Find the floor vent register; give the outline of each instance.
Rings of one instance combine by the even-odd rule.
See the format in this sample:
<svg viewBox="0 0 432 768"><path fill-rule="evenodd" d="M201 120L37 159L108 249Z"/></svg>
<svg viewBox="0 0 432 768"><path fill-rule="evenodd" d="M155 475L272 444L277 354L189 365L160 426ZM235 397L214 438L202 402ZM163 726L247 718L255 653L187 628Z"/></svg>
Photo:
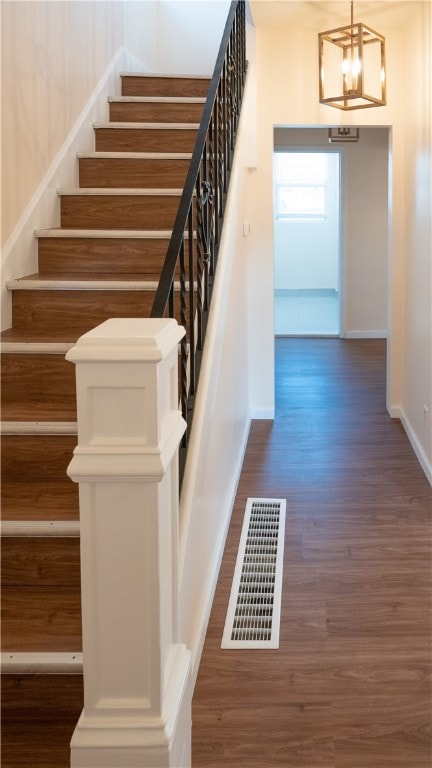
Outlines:
<svg viewBox="0 0 432 768"><path fill-rule="evenodd" d="M238 649L279 648L279 638L284 542L286 503L285 499L249 498L247 502L226 620L221 646L224 649Z"/></svg>

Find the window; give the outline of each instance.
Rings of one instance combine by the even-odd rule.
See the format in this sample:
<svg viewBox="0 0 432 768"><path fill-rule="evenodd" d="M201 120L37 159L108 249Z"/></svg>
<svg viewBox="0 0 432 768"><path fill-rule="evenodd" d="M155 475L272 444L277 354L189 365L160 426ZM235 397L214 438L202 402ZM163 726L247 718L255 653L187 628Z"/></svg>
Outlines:
<svg viewBox="0 0 432 768"><path fill-rule="evenodd" d="M324 221L327 217L327 153L276 152L274 165L275 183L275 210L277 219L306 220Z"/></svg>

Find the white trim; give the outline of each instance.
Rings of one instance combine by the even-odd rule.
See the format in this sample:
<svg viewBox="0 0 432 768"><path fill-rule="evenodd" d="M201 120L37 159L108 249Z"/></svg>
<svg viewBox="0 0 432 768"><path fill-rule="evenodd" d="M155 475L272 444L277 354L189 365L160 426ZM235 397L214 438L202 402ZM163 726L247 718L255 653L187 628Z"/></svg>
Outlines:
<svg viewBox="0 0 432 768"><path fill-rule="evenodd" d="M192 157L192 153L188 153L148 152L144 153L136 152L102 152L77 153L77 159L101 159L144 160L165 160L169 161L174 160L190 160Z"/></svg>
<svg viewBox="0 0 432 768"><path fill-rule="evenodd" d="M6 283L9 290L47 291L57 291L61 290L65 291L74 290L91 291L112 290L125 291L123 290L136 291L155 291L158 286L158 282L154 282L139 280L134 281L129 279L121 280L93 280L90 274L87 280L82 279L78 280L46 279L29 279L25 278L10 280Z"/></svg>
<svg viewBox="0 0 432 768"><path fill-rule="evenodd" d="M132 130L198 130L200 124L196 123L156 123L122 122L111 122L109 123L94 123L93 126L95 130L113 129L115 130L119 129Z"/></svg>
<svg viewBox="0 0 432 768"><path fill-rule="evenodd" d="M65 355L74 344L74 342L51 343L52 342L1 342L0 349L2 354L36 354Z"/></svg>
<svg viewBox="0 0 432 768"><path fill-rule="evenodd" d="M256 408L254 406L251 410L251 420L274 420L275 416L275 408Z"/></svg>
<svg viewBox="0 0 432 768"><path fill-rule="evenodd" d="M88 715L85 707L71 738L71 765L77 767L103 766L107 768L150 766L184 768L191 765L190 749L191 733L191 700L188 692L190 653L184 646L177 645L173 652L173 668L165 689L164 709L161 716L147 715L146 706L139 710L137 706L141 701L135 697L122 697L118 715L113 708L116 699L100 696L97 701L96 713Z"/></svg>
<svg viewBox="0 0 432 768"><path fill-rule="evenodd" d="M39 434L60 435L77 434L77 422L23 422L3 421L1 424L1 435L8 435L19 434L24 435Z"/></svg>
<svg viewBox="0 0 432 768"><path fill-rule="evenodd" d="M392 419L401 419L400 414L402 409L401 406L391 406L387 409L389 414Z"/></svg>
<svg viewBox="0 0 432 768"><path fill-rule="evenodd" d="M119 91L119 73L126 63L131 67L135 66L133 59L122 46L115 54L78 117L59 151L52 162L29 201L2 250L2 281L1 286L2 328L8 328L11 324L11 296L6 287L6 281L11 278L37 272L37 251L34 229L41 226L58 226L59 218L59 203L56 191L60 185L68 186L78 183L78 164L76 160L76 152L90 150L94 147L94 131L92 125L93 121L103 118L107 113L108 108L107 103L108 96Z"/></svg>
<svg viewBox="0 0 432 768"><path fill-rule="evenodd" d="M104 89L113 72L124 54L124 49L120 47L95 89L90 98L79 115L66 140L60 149L41 181L19 220L11 235L5 245L4 252L8 252L15 243L26 223L31 211L36 207L45 191L51 179L57 171L69 152L70 147L77 138L79 133L87 119L96 101Z"/></svg>
<svg viewBox="0 0 432 768"><path fill-rule="evenodd" d="M162 73L147 72L147 73L140 72L120 71L120 77L127 77L129 76L136 77L160 79L184 79L207 80L211 80L211 75L183 74L174 74L170 73L166 74Z"/></svg>
<svg viewBox="0 0 432 768"><path fill-rule="evenodd" d="M48 521L42 520L40 521L2 521L1 526L1 533L2 537L63 537L67 538L72 537L79 537L80 533L80 525L79 521Z"/></svg>
<svg viewBox="0 0 432 768"><path fill-rule="evenodd" d="M402 406L391 406L389 411L391 418L396 418L400 420L405 431L419 463L426 476L428 481L432 486L432 464L429 460L417 436L413 427Z"/></svg>
<svg viewBox="0 0 432 768"><path fill-rule="evenodd" d="M206 97L180 97L146 96L122 96L118 97L108 97L108 103L126 103L130 102L139 103L185 104L205 104L206 100Z"/></svg>
<svg viewBox="0 0 432 768"><path fill-rule="evenodd" d="M180 189L152 189L148 188L140 189L133 188L131 189L123 188L119 189L115 188L59 188L56 193L60 196L118 196L180 196L184 190Z"/></svg>
<svg viewBox="0 0 432 768"><path fill-rule="evenodd" d="M227 536L231 520L231 516L242 468L248 440L250 427L250 420L245 425L240 448L238 452L238 460L233 474L231 486L228 491L226 501L226 509L229 509L229 515L226 516L225 522L220 534L219 540L215 542L215 546L214 551L218 553L214 566L209 576L204 593L206 597L205 603L201 606L201 610L198 612L201 617L200 624L191 644L191 685L193 690L198 674L199 666L207 631L208 624L212 607L217 584Z"/></svg>
<svg viewBox="0 0 432 768"><path fill-rule="evenodd" d="M389 333L385 330L353 330L351 331L347 331L341 332L340 337L348 339L386 339Z"/></svg>
<svg viewBox="0 0 432 768"><path fill-rule="evenodd" d="M339 338L341 334L337 333L311 333L313 332L305 333L285 333L281 332L279 333L275 332L275 338L316 338Z"/></svg>
<svg viewBox="0 0 432 768"><path fill-rule="evenodd" d="M42 652L33 653L29 652L21 653L9 652L1 652L1 660L2 674L82 674L83 668L83 655L81 652L71 653L50 652L46 653Z"/></svg>
<svg viewBox="0 0 432 768"><path fill-rule="evenodd" d="M110 230L100 229L96 230L90 229L63 229L52 228L48 229L39 229L34 232L36 238L94 238L113 239L122 238L165 239L170 238L173 230ZM185 237L188 238L188 233L185 233Z"/></svg>

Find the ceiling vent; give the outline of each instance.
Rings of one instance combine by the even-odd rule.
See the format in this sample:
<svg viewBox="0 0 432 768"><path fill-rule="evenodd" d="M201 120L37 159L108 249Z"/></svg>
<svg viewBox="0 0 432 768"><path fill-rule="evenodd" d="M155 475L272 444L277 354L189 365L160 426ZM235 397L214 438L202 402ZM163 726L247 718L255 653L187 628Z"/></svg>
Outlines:
<svg viewBox="0 0 432 768"><path fill-rule="evenodd" d="M226 620L221 648L228 649L279 648L279 636L283 562L286 501L282 499L258 498L249 498L247 502Z"/></svg>

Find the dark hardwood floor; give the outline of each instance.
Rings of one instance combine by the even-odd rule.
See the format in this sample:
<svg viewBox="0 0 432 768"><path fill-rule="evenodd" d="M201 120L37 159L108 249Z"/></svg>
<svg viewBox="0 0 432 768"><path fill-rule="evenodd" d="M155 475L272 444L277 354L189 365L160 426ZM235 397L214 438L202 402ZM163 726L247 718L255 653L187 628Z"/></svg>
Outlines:
<svg viewBox="0 0 432 768"><path fill-rule="evenodd" d="M431 526L432 492L399 422L390 419L385 408L385 340L304 339L282 338L276 340L276 421L253 421L193 701L193 768L429 768L432 764L431 739ZM250 496L287 498L287 511L280 644L279 650L240 651L220 650L220 646L246 500Z"/></svg>
<svg viewBox="0 0 432 768"><path fill-rule="evenodd" d="M276 360L277 408L275 421L253 422L193 703L193 768L397 768L430 768L431 764L431 521L432 492L399 422L390 419L385 409L385 342L326 339L278 339ZM287 498L285 553L280 649L269 651L220 651L220 644L245 505L248 495ZM66 768L69 764L69 741L82 707L82 676L62 675L52 676L7 675L3 676L2 765L7 768ZM49 582L56 567L40 551L40 560ZM75 567L69 550L63 555L70 579ZM13 558L13 551L5 553L4 569Z"/></svg>
<svg viewBox="0 0 432 768"><path fill-rule="evenodd" d="M70 741L74 729L82 710L83 692L82 676L59 674L55 675L37 674L33 675L7 674L2 676L2 768L68 768L70 764Z"/></svg>

